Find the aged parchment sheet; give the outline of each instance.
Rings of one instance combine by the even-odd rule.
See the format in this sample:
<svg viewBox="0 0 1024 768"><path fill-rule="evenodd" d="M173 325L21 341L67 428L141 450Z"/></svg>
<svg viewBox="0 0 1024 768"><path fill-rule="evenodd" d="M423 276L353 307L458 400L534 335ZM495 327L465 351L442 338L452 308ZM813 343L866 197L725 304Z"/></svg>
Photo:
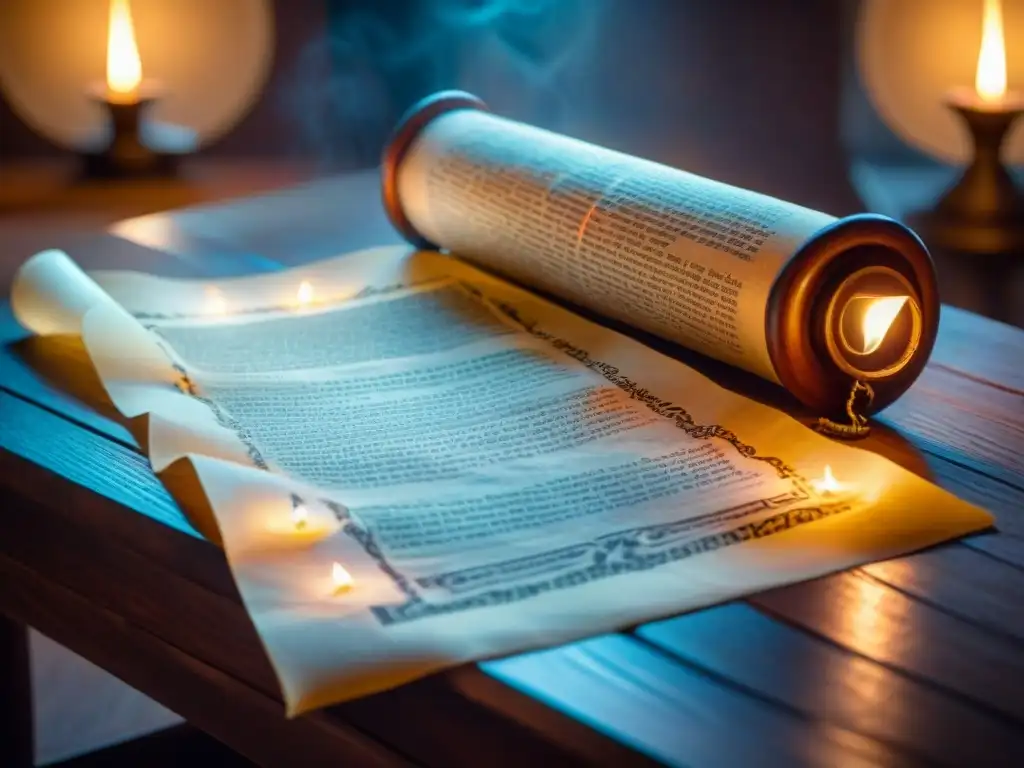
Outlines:
<svg viewBox="0 0 1024 768"><path fill-rule="evenodd" d="M148 452L157 473L190 463L203 487L239 590L281 682L289 715L387 688L446 666L574 640L920 548L991 525L990 516L877 456L829 441L777 411L728 392L686 366L446 255L394 248L366 251L275 274L213 282L178 281L125 272L84 273L62 252L39 253L19 273L12 302L19 321L37 334L80 333L113 403L128 418L148 416ZM336 590L335 562L353 579L346 589ZM840 482L835 488L820 482L826 463Z"/></svg>

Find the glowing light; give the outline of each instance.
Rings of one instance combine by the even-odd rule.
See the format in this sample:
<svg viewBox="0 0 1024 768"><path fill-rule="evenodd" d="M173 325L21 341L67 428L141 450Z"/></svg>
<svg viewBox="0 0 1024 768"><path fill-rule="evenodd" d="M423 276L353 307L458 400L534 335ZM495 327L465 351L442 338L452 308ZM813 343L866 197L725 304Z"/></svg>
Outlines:
<svg viewBox="0 0 1024 768"><path fill-rule="evenodd" d="M304 280L300 284L297 291L296 298L298 302L301 306L305 306L311 303L314 296L313 287L310 282Z"/></svg>
<svg viewBox="0 0 1024 768"><path fill-rule="evenodd" d="M880 298L873 300L864 313L862 323L863 343L862 354L870 354L878 350L890 328L901 310L910 298L906 296Z"/></svg>
<svg viewBox="0 0 1024 768"><path fill-rule="evenodd" d="M1007 86L1006 56L1004 38L1001 0L985 0L983 16L982 37L976 72L975 89L982 100L988 102L998 101L1005 95Z"/></svg>
<svg viewBox="0 0 1024 768"><path fill-rule="evenodd" d="M309 512L305 505L299 503L294 506L291 513L292 521L296 529L301 530L305 528L308 524Z"/></svg>
<svg viewBox="0 0 1024 768"><path fill-rule="evenodd" d="M227 304L223 294L216 288L210 287L205 290L205 310L206 314L217 315L222 315L227 313Z"/></svg>
<svg viewBox="0 0 1024 768"><path fill-rule="evenodd" d="M107 87L111 98L120 102L129 103L137 100L139 87L142 81L142 67L134 32L129 0L111 0L110 7L106 70Z"/></svg>
<svg viewBox="0 0 1024 768"><path fill-rule="evenodd" d="M818 491L824 495L828 495L840 491L842 486L835 477L830 465L825 465L823 475L820 479L813 481L813 484Z"/></svg>
<svg viewBox="0 0 1024 768"><path fill-rule="evenodd" d="M346 591L354 584L354 579L348 571L338 562L334 562L332 566L332 580L335 593Z"/></svg>

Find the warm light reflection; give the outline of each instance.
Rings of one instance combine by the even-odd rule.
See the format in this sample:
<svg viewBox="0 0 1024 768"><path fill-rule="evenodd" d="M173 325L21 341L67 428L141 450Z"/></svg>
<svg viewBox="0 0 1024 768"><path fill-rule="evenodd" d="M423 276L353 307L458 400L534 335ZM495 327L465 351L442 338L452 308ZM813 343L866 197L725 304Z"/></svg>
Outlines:
<svg viewBox="0 0 1024 768"><path fill-rule="evenodd" d="M842 486L835 477L832 469L830 465L825 465L822 477L812 482L818 492L827 495L838 492Z"/></svg>
<svg viewBox="0 0 1024 768"><path fill-rule="evenodd" d="M332 580L335 592L340 592L348 590L353 585L354 580L350 573L338 562L334 562L332 566Z"/></svg>
<svg viewBox="0 0 1024 768"><path fill-rule="evenodd" d="M216 288L210 287L205 290L205 310L206 314L215 315L224 315L227 311L227 304L223 294Z"/></svg>
<svg viewBox="0 0 1024 768"><path fill-rule="evenodd" d="M300 530L305 528L308 522L309 514L308 510L305 505L300 503L293 507L291 515L292 521L296 529Z"/></svg>
<svg viewBox="0 0 1024 768"><path fill-rule="evenodd" d="M1007 83L1006 58L1003 27L1002 9L1000 0L985 0L983 16L982 39L976 71L975 88L981 99L987 102L997 101L1003 97L1006 91Z"/></svg>
<svg viewBox="0 0 1024 768"><path fill-rule="evenodd" d="M106 70L107 84L110 96L122 102L131 102L137 100L139 87L142 81L142 67L134 32L129 0L111 0L110 7Z"/></svg>
<svg viewBox="0 0 1024 768"><path fill-rule="evenodd" d="M906 296L878 298L874 300L865 311L862 322L863 341L862 354L870 354L878 350L890 328L901 310L910 298Z"/></svg>
<svg viewBox="0 0 1024 768"><path fill-rule="evenodd" d="M312 302L314 294L313 287L310 282L304 280L299 285L296 296L298 303L303 306L307 305Z"/></svg>

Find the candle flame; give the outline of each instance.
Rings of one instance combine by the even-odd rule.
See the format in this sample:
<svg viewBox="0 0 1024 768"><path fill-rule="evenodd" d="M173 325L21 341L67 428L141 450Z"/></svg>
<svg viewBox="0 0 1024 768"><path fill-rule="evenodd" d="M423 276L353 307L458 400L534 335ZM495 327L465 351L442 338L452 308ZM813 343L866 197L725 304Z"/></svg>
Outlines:
<svg viewBox="0 0 1024 768"><path fill-rule="evenodd" d="M905 304L909 300L909 296L880 297L871 302L864 314L862 322L863 342L862 354L870 354L878 350L893 323Z"/></svg>
<svg viewBox="0 0 1024 768"><path fill-rule="evenodd" d="M823 477L814 483L819 491L826 494L836 492L840 490L840 485L833 473L831 466L826 464L824 468Z"/></svg>
<svg viewBox="0 0 1024 768"><path fill-rule="evenodd" d="M297 292L297 300L299 304L305 306L312 302L313 298L313 287L310 282L305 280L300 283Z"/></svg>
<svg viewBox="0 0 1024 768"><path fill-rule="evenodd" d="M291 517L296 529L300 530L306 527L308 521L309 513L305 505L299 503L294 506L291 513Z"/></svg>
<svg viewBox="0 0 1024 768"><path fill-rule="evenodd" d="M984 6L981 44L976 71L975 88L981 99L987 102L997 101L1004 96L1007 86L1006 56L1004 38L1002 10L1000 0L985 0Z"/></svg>
<svg viewBox="0 0 1024 768"><path fill-rule="evenodd" d="M142 80L142 67L134 32L129 0L111 0L110 7L106 70L107 85L111 95L129 102L137 98L138 90Z"/></svg>
<svg viewBox="0 0 1024 768"><path fill-rule="evenodd" d="M334 586L336 592L346 591L353 585L354 579L348 571L338 562L334 562L332 566L332 579Z"/></svg>

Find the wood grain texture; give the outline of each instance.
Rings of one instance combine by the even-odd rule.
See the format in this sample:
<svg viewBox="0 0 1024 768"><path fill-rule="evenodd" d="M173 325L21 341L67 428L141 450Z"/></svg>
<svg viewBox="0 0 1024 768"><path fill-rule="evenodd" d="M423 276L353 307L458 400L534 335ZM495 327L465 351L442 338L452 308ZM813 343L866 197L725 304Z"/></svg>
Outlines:
<svg viewBox="0 0 1024 768"><path fill-rule="evenodd" d="M1024 393L996 387L943 366L929 366L907 394L885 411L884 420L895 425L920 448L975 469L989 476L1024 489Z"/></svg>
<svg viewBox="0 0 1024 768"><path fill-rule="evenodd" d="M940 321L940 335L932 356L933 362L1024 393L1024 334L1018 328L983 317L952 306L943 306Z"/></svg>
<svg viewBox="0 0 1024 768"><path fill-rule="evenodd" d="M163 642L159 637L135 627L116 613L95 605L68 588L54 583L22 564L0 554L0 577L5 587L0 593L0 611L36 628L63 645L91 659L136 688L152 693L161 703L260 765L282 767L331 765L348 760L357 765L386 766L408 764L391 751L352 731L346 732L319 718L285 721L280 715L280 703L261 695L218 670Z"/></svg>
<svg viewBox="0 0 1024 768"><path fill-rule="evenodd" d="M913 765L921 762L889 746L834 725L813 722L792 711L737 689L622 635L609 635L550 650L536 652L482 665L490 674L566 711L652 757L671 765L768 766L817 765Z"/></svg>
<svg viewBox="0 0 1024 768"><path fill-rule="evenodd" d="M846 573L830 578L770 591L750 599L753 605L775 617L921 681L968 700L973 708L1019 724L1024 720L1024 699L1021 695L1021 683L1024 678L1024 658L1020 644L1003 635L993 633L859 573ZM979 757L989 752L987 743L972 745Z"/></svg>
<svg viewBox="0 0 1024 768"><path fill-rule="evenodd" d="M980 712L968 703L865 656L765 614L748 604L734 603L642 627L636 632L640 637L730 684L749 690L796 711L810 720L829 723L882 741L939 764L968 765L1021 763L1024 759L1024 736L1017 725ZM865 627L875 616L870 607L866 611ZM978 752L977 744L986 744L988 757Z"/></svg>

